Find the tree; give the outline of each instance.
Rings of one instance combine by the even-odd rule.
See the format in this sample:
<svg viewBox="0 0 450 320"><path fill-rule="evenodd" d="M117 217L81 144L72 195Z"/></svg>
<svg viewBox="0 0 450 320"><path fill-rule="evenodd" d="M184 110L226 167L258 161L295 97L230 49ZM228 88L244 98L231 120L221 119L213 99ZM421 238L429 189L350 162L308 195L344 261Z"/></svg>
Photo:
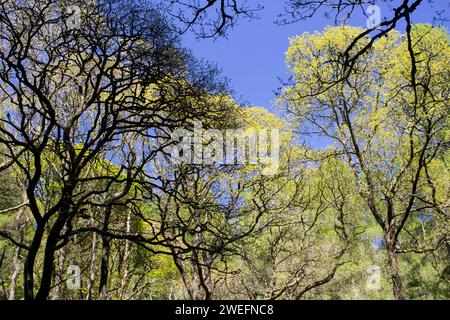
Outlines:
<svg viewBox="0 0 450 320"><path fill-rule="evenodd" d="M444 28L412 24L411 14L424 7L424 0L385 1L395 7L379 26L368 30L344 26L293 38L286 58L293 78L283 88L278 102L289 114L284 121L261 108L243 106L235 101L215 66L196 59L180 45L180 34L192 29L199 37L221 37L243 17L254 20L263 6L239 0L227 1L173 0L158 7L155 0L144 4L131 0L70 1L62 0L0 0L0 257L0 299L236 299L391 298L389 285L376 292L365 287L367 268L374 264L389 274L394 298L448 298L449 264L450 153L449 80L450 40ZM351 20L355 9L363 9L373 1L330 1L288 0L285 14L279 17L278 24L293 23L321 12L333 15L337 24ZM320 150L300 141L315 142L317 138L328 143L328 147ZM393 30L405 23L405 33Z"/></svg>
<svg viewBox="0 0 450 320"><path fill-rule="evenodd" d="M392 0L387 0L383 2L390 10L389 15L385 16L384 20L366 30L360 29L359 33L355 34L352 40L347 42L347 47L340 53L343 58L342 63L344 69L339 78L334 79L330 86L346 81L352 72L355 65L374 45L378 41L403 24L405 25L405 35L410 57L409 64L411 76L410 83L414 88L418 85L416 81L417 61L413 51L414 44L411 34L413 26L412 15L420 9L435 11L434 21L447 21L446 15L448 9L444 7L434 8L433 1L411 0L396 1ZM184 32L191 28L196 35L204 38L225 36L228 29L233 28L236 24L239 17L245 17L249 19L257 18L257 11L262 10L263 5L248 6L246 0L221 1L213 0L205 2L196 0L181 1L173 0L167 10L186 26ZM279 15L278 24L289 24L309 19L323 12L325 16L334 16L334 23L338 25L346 25L355 13L359 11L369 18L366 13L366 6L375 4L375 0L325 0L321 1L311 0L285 0L284 12Z"/></svg>
<svg viewBox="0 0 450 320"><path fill-rule="evenodd" d="M3 98L0 131L0 144L5 147L6 162L0 165L2 171L15 167L24 178L28 209L33 216L35 227L31 242L19 244L27 253L24 266L25 299L46 299L50 292L56 252L66 245L70 237L74 220L86 206L107 209L122 204L136 188L133 184L148 163L159 150L146 150L142 142L161 134L166 130L183 124L186 120L203 116L215 108L201 102L206 93L218 92L222 89L214 82L215 71L204 65L200 67L188 54L179 48L167 22L153 8L136 8L128 1L69 2L72 6L78 4L79 12L68 10L68 1L40 0L29 2L7 0L0 3L1 50L0 55L0 86ZM44 255L39 290L34 294L36 258L42 248ZM47 207L39 202L40 191L53 181L57 183ZM79 19L76 28L69 22L69 18ZM113 188L117 190L107 198L101 198ZM45 157L50 155L52 159L44 169ZM108 163L117 164L117 170L111 171ZM55 15L55 6L61 8ZM107 164L100 169L90 169ZM46 180L47 173L53 176Z"/></svg>
<svg viewBox="0 0 450 320"><path fill-rule="evenodd" d="M346 160L353 170L355 181L368 208L382 230L390 265L395 298L404 299L398 256L402 249L402 232L415 213L428 210L437 216L442 215L441 203L433 198L435 183L427 179L427 168L445 149L445 139L440 132L448 130L446 107L449 97L448 76L443 67L449 60L448 37L443 29L427 26L415 29L412 34L414 55L418 64L415 73L416 85L411 84L411 73L407 71L411 58L408 37L393 31L375 43L371 49L356 63L350 76L347 80L332 87L328 86L345 73L345 57L341 54L362 30L350 27L327 28L322 34L306 34L292 39L287 56L288 67L293 74L293 84L285 88L280 100L294 116L303 133L322 135L334 143L334 155ZM427 183L432 190L426 188Z"/></svg>

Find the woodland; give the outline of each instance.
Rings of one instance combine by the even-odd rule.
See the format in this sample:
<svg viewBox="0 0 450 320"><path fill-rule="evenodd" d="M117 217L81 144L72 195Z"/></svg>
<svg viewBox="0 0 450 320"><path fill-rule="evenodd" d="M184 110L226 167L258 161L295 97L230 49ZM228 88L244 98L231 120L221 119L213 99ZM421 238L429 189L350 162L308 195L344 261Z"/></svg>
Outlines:
<svg viewBox="0 0 450 320"><path fill-rule="evenodd" d="M428 9L428 0L385 0L392 7L385 19L371 29L346 24L359 9L375 3L367 0L287 0L276 24L294 24L324 12L336 23L315 32L304 32L291 39L284 58L290 78L282 81L274 105L284 116L275 115L264 108L239 102L216 64L198 59L180 44L187 32L210 41L227 35L231 28L239 30L240 21L257 19L265 1L223 0L82 0L0 0L0 300L195 300L402 299L450 300L450 33L439 22L448 20L448 12L437 12L435 22L417 24L412 20L415 12ZM253 131L278 132L276 144L279 157L244 163L182 163L171 161L172 132L180 128L191 131L200 120L204 129L210 129L219 134L234 128L247 139ZM327 141L324 148L303 141ZM206 146L212 144L212 137L199 141ZM277 160L276 171L266 171ZM274 155L275 141L271 141L269 147Z"/></svg>

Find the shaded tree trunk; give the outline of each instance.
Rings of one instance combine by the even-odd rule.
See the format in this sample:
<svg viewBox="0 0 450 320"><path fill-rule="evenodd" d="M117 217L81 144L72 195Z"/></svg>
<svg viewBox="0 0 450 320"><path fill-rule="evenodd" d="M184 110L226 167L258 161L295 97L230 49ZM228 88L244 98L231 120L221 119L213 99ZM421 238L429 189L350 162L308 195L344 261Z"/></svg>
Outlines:
<svg viewBox="0 0 450 320"><path fill-rule="evenodd" d="M28 251L28 254L25 260L24 265L24 300L34 300L34 267L37 254L39 250L40 244L41 244L44 232L44 226L41 224L37 224L37 225L32 242Z"/></svg>
<svg viewBox="0 0 450 320"><path fill-rule="evenodd" d="M174 262L181 275L183 282L191 300L203 300L204 298L200 289L200 286L197 284L200 282L195 279L197 276L195 272L191 272L191 275L192 279L190 279L188 272L186 269L182 260L175 256L174 257Z"/></svg>
<svg viewBox="0 0 450 320"><path fill-rule="evenodd" d="M111 240L109 236L102 234L101 239L102 237L102 253L100 273L99 290L100 298L104 300L108 299L107 285L109 273L109 268L110 246L110 242ZM111 206L108 206L106 209L104 221L102 231L108 231L111 213Z"/></svg>
<svg viewBox="0 0 450 320"><path fill-rule="evenodd" d="M66 222L66 218L68 215L68 207L64 206L62 207L64 208L61 212L51 230L48 236L45 248L44 259L41 281L39 290L36 295L36 300L47 300L49 296L51 289L52 278L54 271L54 266L55 254L60 234L63 229Z"/></svg>
<svg viewBox="0 0 450 320"><path fill-rule="evenodd" d="M91 254L90 275L89 283L88 287L88 291L86 299L88 300L92 300L92 297L94 285L96 277L96 272L95 268L97 259L97 233L93 233L92 235ZM94 219L91 219L92 226L94 227L95 221Z"/></svg>

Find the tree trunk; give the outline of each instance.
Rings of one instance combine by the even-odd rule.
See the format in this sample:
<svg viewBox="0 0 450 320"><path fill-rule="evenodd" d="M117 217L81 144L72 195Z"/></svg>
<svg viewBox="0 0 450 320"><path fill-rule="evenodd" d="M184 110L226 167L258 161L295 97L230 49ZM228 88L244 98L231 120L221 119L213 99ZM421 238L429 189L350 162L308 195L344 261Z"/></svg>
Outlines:
<svg viewBox="0 0 450 320"><path fill-rule="evenodd" d="M64 248L62 248L59 253L58 258L58 266L56 274L56 286L54 291L53 298L55 300L62 300L63 298L63 289L65 274L64 275L65 256L65 252Z"/></svg>
<svg viewBox="0 0 450 320"><path fill-rule="evenodd" d="M10 280L9 300L15 300L16 295L17 279L20 273L20 257L21 247L16 247L13 258L13 273ZM20 237L20 242L23 242L25 236L24 232L24 228L25 228L28 221L22 222L22 217L26 211L26 207L23 207L19 212L16 218L16 224ZM24 200L26 196L25 194Z"/></svg>
<svg viewBox="0 0 450 320"><path fill-rule="evenodd" d="M130 241L126 240L125 242L125 246L123 259L122 263L123 267L122 277L121 280L120 297L122 301L125 298L127 282L128 282L128 258L130 254ZM129 234L131 229L131 213L129 209L126 222L126 230L127 234Z"/></svg>
<svg viewBox="0 0 450 320"><path fill-rule="evenodd" d="M100 299L105 300L109 299L108 298L107 286L109 271L109 267L110 245L110 240L108 236L102 236L102 256L101 263L99 289Z"/></svg>
<svg viewBox="0 0 450 320"><path fill-rule="evenodd" d="M38 224L36 228L35 233L26 258L24 264L24 300L34 300L34 267L36 258L44 233L44 228L42 224Z"/></svg>
<svg viewBox="0 0 450 320"><path fill-rule="evenodd" d="M201 295L200 288L194 278L195 278L196 274L195 272L190 272L191 273L191 277L188 276L189 271L185 269L184 261L176 256L177 255L173 255L173 260L175 264L181 275L183 282L191 300L203 300L203 297Z"/></svg>
<svg viewBox="0 0 450 320"><path fill-rule="evenodd" d="M20 247L16 247L13 258L13 264L14 270L12 275L11 276L10 288L8 300L15 300L16 292L16 280L19 274L20 269L19 264L19 258L21 249Z"/></svg>
<svg viewBox="0 0 450 320"><path fill-rule="evenodd" d="M91 301L92 297L92 293L94 286L96 275L95 268L97 257L97 233L93 233L92 236L91 254L90 275L88 290L88 293L86 299ZM93 228L95 225L95 221L93 218L91 221Z"/></svg>
<svg viewBox="0 0 450 320"><path fill-rule="evenodd" d="M389 235L385 237L388 255L388 259L390 267L391 277L392 281L394 298L397 300L403 300L405 299L402 288L402 281L398 262L398 258L396 250L396 240L391 238Z"/></svg>
<svg viewBox="0 0 450 320"><path fill-rule="evenodd" d="M54 271L54 264L56 248L60 234L64 227L66 220L68 208L65 208L60 214L52 228L48 236L45 248L43 268L40 286L39 290L36 295L36 300L47 300L49 296L51 289L52 278Z"/></svg>
<svg viewBox="0 0 450 320"><path fill-rule="evenodd" d="M104 300L108 300L107 286L109 271L110 244L111 238L107 235L103 233L101 237L102 239L102 252L100 274L99 289L100 299ZM106 209L104 221L102 230L106 232L108 231L111 212L112 209L109 205Z"/></svg>

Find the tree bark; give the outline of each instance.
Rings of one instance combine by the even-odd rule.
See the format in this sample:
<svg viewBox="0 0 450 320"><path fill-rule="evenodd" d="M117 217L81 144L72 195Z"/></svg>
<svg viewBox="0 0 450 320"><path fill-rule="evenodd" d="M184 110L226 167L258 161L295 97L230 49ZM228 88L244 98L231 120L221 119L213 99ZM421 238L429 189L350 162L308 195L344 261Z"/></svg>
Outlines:
<svg viewBox="0 0 450 320"><path fill-rule="evenodd" d="M125 246L123 260L122 262L123 268L122 276L121 280L120 295L121 301L125 298L127 282L128 282L128 272L129 274L128 265L128 258L130 254L130 242L129 240L125 240ZM129 234L131 229L131 213L129 209L128 212L126 223L126 233Z"/></svg>
<svg viewBox="0 0 450 320"><path fill-rule="evenodd" d="M102 237L102 253L100 273L99 290L100 298L103 300L108 300L107 285L109 273L109 268L110 246L110 242L111 240L109 236L102 234L101 239ZM106 209L104 221L102 231L108 231L110 218L111 214L111 206L108 206Z"/></svg>
<svg viewBox="0 0 450 320"><path fill-rule="evenodd" d="M52 278L54 271L54 266L55 254L58 241L60 234L64 227L66 220L68 208L64 208L57 219L50 232L48 236L45 248L44 259L41 281L39 290L36 295L36 300L47 300L49 296L51 289Z"/></svg>
<svg viewBox="0 0 450 320"><path fill-rule="evenodd" d="M44 232L44 228L42 224L37 224L37 226L34 235L33 240L28 251L28 253L24 263L24 300L34 300L34 267L37 254L39 250L40 244L41 244Z"/></svg>
<svg viewBox="0 0 450 320"><path fill-rule="evenodd" d="M92 300L92 294L94 286L96 275L95 269L97 258L97 233L93 233L92 236L91 254L90 275L88 290L88 291L86 299L88 300ZM95 221L93 218L91 221L93 228L95 225Z"/></svg>
<svg viewBox="0 0 450 320"><path fill-rule="evenodd" d="M53 298L55 300L62 300L63 298L63 292L64 278L65 278L64 274L65 256L65 251L63 247L59 252L58 259L58 266L56 274L56 286L54 291Z"/></svg>
<svg viewBox="0 0 450 320"><path fill-rule="evenodd" d="M20 247L16 247L13 258L13 264L14 270L12 276L11 274L10 289L8 299L11 300L15 300L16 292L16 280L19 274L20 269L19 266L19 258L21 249Z"/></svg>
<svg viewBox="0 0 450 320"><path fill-rule="evenodd" d="M393 295L396 300L404 300L405 298L403 292L402 285L402 281L400 273L400 270L398 262L398 256L396 250L396 240L391 238L388 234L385 239L387 248L389 265L390 265L390 270L393 288Z"/></svg>
<svg viewBox="0 0 450 320"><path fill-rule="evenodd" d="M16 295L17 279L19 275L20 271L20 255L21 249L20 247L16 247L13 258L13 266L14 270L10 280L9 300L15 300ZM25 235L23 231L28 221L22 222L22 217L27 209L25 205L19 212L16 218L16 226L18 231L20 235L20 242L23 242ZM26 194L24 197L25 198Z"/></svg>

